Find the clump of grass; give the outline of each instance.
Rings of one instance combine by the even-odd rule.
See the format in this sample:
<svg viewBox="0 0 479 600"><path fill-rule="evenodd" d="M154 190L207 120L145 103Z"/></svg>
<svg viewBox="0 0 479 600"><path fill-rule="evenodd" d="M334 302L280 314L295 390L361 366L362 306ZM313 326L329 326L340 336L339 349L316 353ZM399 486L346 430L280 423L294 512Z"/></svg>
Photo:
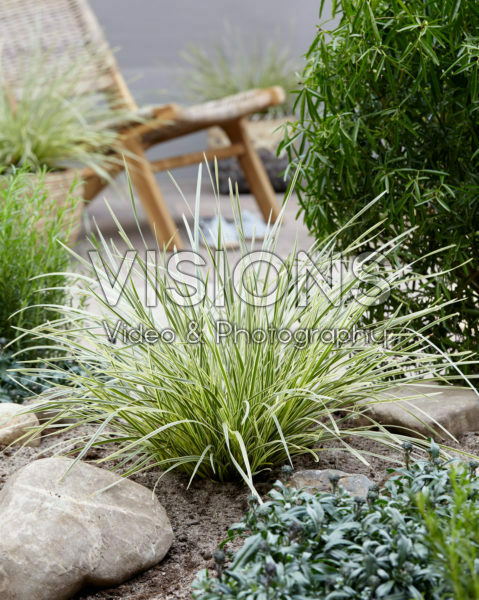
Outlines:
<svg viewBox="0 0 479 600"><path fill-rule="evenodd" d="M156 466L166 470L177 468L191 476L220 480L243 479L255 494L254 477L305 452L317 457L321 443L335 439L341 447L355 452L348 440L357 436L398 447L402 438L355 420L367 407L399 384L426 383L439 379L445 361L426 344L427 327L416 333L412 327L416 314L398 315L368 327L369 338L352 336L370 306L414 276L405 268L382 269L380 260L363 261L361 273L346 269L342 279L332 276L326 293L307 278L307 258L296 263L294 253L271 269L260 262L274 254L280 231L280 224L270 227L256 260L236 279L227 259L223 260L206 244L207 268L195 267L188 285L171 279L165 269L168 257L159 251L153 256L137 252L119 225L131 262L125 261L123 252L100 235L92 240L94 249L105 259L104 269L94 269L95 262L83 261L91 277L85 277L84 300L100 303L103 314L62 307L60 317L32 333L49 339L59 351L84 366L83 374L65 373L75 391L62 400L55 391L48 406L78 419L70 428L87 423L97 425L95 435L79 438L83 446L79 459L94 445L114 444L106 460L115 458L128 465L127 474ZM244 335L216 340L220 320L248 330L341 330L349 334L344 341L326 340L317 335L309 344L285 343L276 338L254 344ZM126 326L173 333L174 342L134 343L111 342L105 332L115 330L120 319ZM335 236L326 243L316 245L311 251L316 267L323 272L344 258L334 251ZM121 301L112 306L100 292L96 275L107 290L124 265L126 273ZM192 249L200 253L199 194L193 230L188 228ZM140 276L154 291L148 307L137 283ZM235 213L244 257L250 249L242 233L240 210ZM347 250L356 256L362 243L376 234L372 229ZM401 236L380 249L386 256L401 246ZM191 281L204 293L192 298ZM191 298L178 305L173 294ZM267 306L263 297L271 292L274 302ZM55 371L54 362L43 377L50 378ZM180 252L169 259L174 263L185 257ZM298 266L298 287L292 282ZM298 302L304 291L308 302ZM247 302L238 298L239 293L247 295ZM215 294L209 293L215 280Z"/></svg>
<svg viewBox="0 0 479 600"><path fill-rule="evenodd" d="M282 106L270 108L266 113L270 116L282 116L292 114L294 102L290 92L298 86L295 66L289 48L279 36L269 38L268 42L258 39L252 41L227 24L224 37L209 52L202 47L192 45L181 55L188 67L181 72L181 86L190 100L198 102L220 99L226 96L256 88L264 88L272 86L282 86L287 93L286 101Z"/></svg>
<svg viewBox="0 0 479 600"><path fill-rule="evenodd" d="M0 174L0 246L2 253L0 264L0 338L4 338L4 343L9 342L9 351L24 349L28 344L28 337L21 337L14 341L20 330L31 330L50 320L56 320L61 313L54 307L68 304L67 276L63 275L70 263L70 254L60 242L68 241L74 223L72 218L77 201L73 190L62 205L50 197L43 187L44 173L32 175L26 168L7 174Z"/></svg>
<svg viewBox="0 0 479 600"><path fill-rule="evenodd" d="M118 124L138 120L138 115L119 106L118 102L85 86L83 82L89 67L83 60L70 59L67 66L61 61L53 61L51 57L39 48L34 48L28 62L23 62L19 68L18 78L21 83L21 91L13 88L0 71L0 163L6 167L20 167L26 164L37 171L43 168L59 170L69 167L89 167L104 177L108 177L106 167L109 163L118 161L118 153L124 152L118 132Z"/></svg>

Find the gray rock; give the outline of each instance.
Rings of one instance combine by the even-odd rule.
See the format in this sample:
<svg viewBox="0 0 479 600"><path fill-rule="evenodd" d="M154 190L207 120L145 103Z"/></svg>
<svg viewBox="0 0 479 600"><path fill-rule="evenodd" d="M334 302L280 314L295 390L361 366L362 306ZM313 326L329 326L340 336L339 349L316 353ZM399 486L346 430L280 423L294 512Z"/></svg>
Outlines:
<svg viewBox="0 0 479 600"><path fill-rule="evenodd" d="M25 413L25 409L22 405L10 403L0 403L0 445L20 444L24 444L26 440L20 440L21 437L28 432L30 428L39 426L39 422L34 413ZM25 445L35 447L40 445L41 440L39 435L28 440Z"/></svg>
<svg viewBox="0 0 479 600"><path fill-rule="evenodd" d="M169 549L173 539L171 526L164 509L149 489L110 472L79 461L66 476L66 471L74 461L62 458L48 458L35 461L18 471L9 479L0 493L0 512L2 516L2 532L0 538L0 599L5 600L67 600L85 586L114 586L161 561ZM117 482L113 487L105 488Z"/></svg>
<svg viewBox="0 0 479 600"><path fill-rule="evenodd" d="M373 481L364 475L360 474L349 474L339 470L329 469L323 470L302 470L294 473L290 480L289 485L298 489L304 488L308 491L317 492L331 492L333 488L330 478L331 474L339 476L338 485L343 487L351 496L366 497L370 486L373 486Z"/></svg>
<svg viewBox="0 0 479 600"><path fill-rule="evenodd" d="M426 386L413 385L398 387L382 401L368 406L364 413L376 422L385 426L390 429L411 435L422 435L428 437L434 436L437 440L450 438L447 432L454 436L471 431L479 431L479 396L471 389L463 389L451 386Z"/></svg>

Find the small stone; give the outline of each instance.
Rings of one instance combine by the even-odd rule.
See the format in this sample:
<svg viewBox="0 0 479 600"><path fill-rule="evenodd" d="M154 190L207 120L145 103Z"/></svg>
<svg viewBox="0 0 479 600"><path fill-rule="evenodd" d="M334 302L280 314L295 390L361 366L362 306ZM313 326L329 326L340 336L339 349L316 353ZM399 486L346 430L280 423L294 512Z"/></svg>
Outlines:
<svg viewBox="0 0 479 600"><path fill-rule="evenodd" d="M447 432L456 437L463 433L479 430L479 396L471 389L464 389L452 386L412 385L405 385L396 388L385 397L385 401L381 401L371 404L365 409L364 414L376 422L392 430L409 435L434 436L437 440L450 438Z"/></svg>
<svg viewBox="0 0 479 600"><path fill-rule="evenodd" d="M67 600L85 587L109 587L117 585L160 562L170 548L173 538L171 526L164 509L149 489L111 472L80 461L72 466L73 460L64 458L48 458L34 461L16 472L6 483L0 493L0 512L2 516L2 534L0 538L0 599L5 600Z"/></svg>
<svg viewBox="0 0 479 600"><path fill-rule="evenodd" d="M25 440L19 439L32 428L39 426L39 422L35 414L26 412L26 408L19 404L7 403L0 403L0 445L6 446L13 443L24 444ZM35 447L40 446L40 434L28 440L25 445Z"/></svg>
<svg viewBox="0 0 479 600"><path fill-rule="evenodd" d="M338 486L340 486L351 495L357 497L366 498L370 487L374 484L369 478L361 474L349 474L340 470L330 469L323 470L302 470L295 473L291 479L289 485L298 489L305 488L305 492L310 490L314 493L319 492L333 492L333 485L330 477L335 475L339 477Z"/></svg>

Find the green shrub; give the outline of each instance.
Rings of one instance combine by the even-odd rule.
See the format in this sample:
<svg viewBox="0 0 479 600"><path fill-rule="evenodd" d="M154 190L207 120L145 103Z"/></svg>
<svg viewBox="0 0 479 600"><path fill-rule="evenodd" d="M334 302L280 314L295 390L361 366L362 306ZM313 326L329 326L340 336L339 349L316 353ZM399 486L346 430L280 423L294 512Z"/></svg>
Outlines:
<svg viewBox="0 0 479 600"><path fill-rule="evenodd" d="M449 598L456 600L470 600L479 597L479 527L478 488L475 478L472 484L470 475L462 469L451 469L450 479L447 483L447 491L451 496L446 503L425 493L421 493L417 499L421 513L426 525L428 545L432 550L432 561L439 565L448 584L449 592ZM479 463L471 463L471 469L476 470Z"/></svg>
<svg viewBox="0 0 479 600"><path fill-rule="evenodd" d="M308 52L302 87L296 99L299 119L287 133L285 141L293 170L300 162L299 195L306 224L317 239L322 239L344 223L374 197L386 189L388 194L342 235L340 242L347 246L372 224L384 220L384 241L414 227L401 246L402 257L410 263L422 256L418 271L435 275L419 290L415 282L390 296L389 309L405 304L404 310L416 311L443 298L458 300L456 317L441 322L431 332L431 340L444 349L468 349L477 353L479 341L479 124L478 71L479 49L479 4L464 0L343 0L334 4L334 10L342 15L339 24L330 31L321 26ZM424 315L423 321L428 323L432 315Z"/></svg>
<svg viewBox="0 0 479 600"><path fill-rule="evenodd" d="M455 583L450 576L448 557L457 551L455 558L477 583L477 523L479 516L479 479L465 463L446 463L434 458L400 470L389 479L382 491L372 486L366 499L350 497L341 487L334 493L313 494L286 487L278 481L268 501L261 505L254 505L243 520L230 529L228 541L246 539L237 553L230 553L231 564L225 565L226 556L222 549L215 554L219 578L203 570L195 581L193 598L199 600L251 599L302 600L308 598L323 598L327 600L371 599L418 600L457 600L477 598L477 585L471 595L457 595ZM432 527L440 534L439 547L430 539L429 532ZM465 587L465 577L459 585Z"/></svg>
<svg viewBox="0 0 479 600"><path fill-rule="evenodd" d="M431 352L423 340L427 330L416 333L412 326L415 315L395 316L362 332L356 330L365 312L388 288L397 289L411 276L400 270L384 271L379 263L366 261L359 271L346 270L342 278L333 277L328 290L313 285L304 306L298 304L310 280L306 272L307 260L292 254L273 269L258 260L243 271L243 277L233 279L231 263L225 258L225 273L213 248L200 249L199 196L194 226L190 236L192 249L205 259L205 266L193 269L199 294L190 299L191 283L172 280L165 267L183 259L183 254L166 255L161 252L147 255L133 247L120 226L120 233L131 254L128 258L100 235L93 245L104 260L96 274L91 262L84 261L86 286L82 293L86 302L93 300L101 305L99 311L72 311L68 306L63 309L59 321L37 330L76 362L89 365L84 376L68 375L77 390L66 399L52 399L53 405L78 417L77 423L88 422L99 425L96 435L85 438L82 455L94 444L116 443L110 455L132 462L130 472L156 465L164 469L178 468L190 475L225 480L242 478L255 494L254 476L299 454L315 453L320 443L333 438L349 449L345 438L358 435L397 446L398 438L383 429L377 431L351 420L396 385L432 381L444 366L443 358ZM340 260L331 241L312 250L313 265L323 273ZM118 304L110 305L98 286L99 280L107 290L120 272L124 274L117 283L123 291ZM261 246L261 258L269 258L275 250L280 232L278 224L270 230ZM226 330L222 322L246 330L250 336L232 330L218 342L217 332ZM242 234L240 214L236 211L237 225L242 243L241 256L247 256L249 248ZM265 342L253 343L251 336L258 329ZM273 290L272 305L263 305L263 296ZM186 306L177 304L172 292L182 293ZM273 332L290 331L289 343ZM132 328L135 339L122 339L123 332ZM402 242L400 238L383 250L387 254ZM145 303L145 280L149 285L149 308ZM240 301L238 294L247 290L254 294ZM101 373L109 378L106 384L98 378ZM292 284L298 266L297 286ZM308 335L315 330L327 335ZM342 339L334 335L340 329Z"/></svg>
<svg viewBox="0 0 479 600"><path fill-rule="evenodd" d="M54 306L67 304L68 292L65 288L66 278L62 273L66 271L70 263L70 253L59 243L68 241L73 222L72 215L77 201L71 196L63 207L49 197L43 186L43 174L33 175L24 169L7 175L0 175L0 246L2 253L0 264L0 338L5 338L10 352L24 349L32 342L28 336L15 340L22 330L32 329L48 321L57 319L59 314Z"/></svg>

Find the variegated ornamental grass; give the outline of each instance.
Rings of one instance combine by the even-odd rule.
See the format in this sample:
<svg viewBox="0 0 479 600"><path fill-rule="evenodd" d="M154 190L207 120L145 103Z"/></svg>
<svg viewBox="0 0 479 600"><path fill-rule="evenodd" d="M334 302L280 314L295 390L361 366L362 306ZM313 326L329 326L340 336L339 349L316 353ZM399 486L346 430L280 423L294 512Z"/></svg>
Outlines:
<svg viewBox="0 0 479 600"><path fill-rule="evenodd" d="M267 38L253 40L242 35L240 31L226 24L225 33L209 52L205 51L204 47L191 44L182 54L185 67L179 70L178 84L190 101L197 103L220 99L226 96L257 88L264 88L280 85L287 92L285 103L267 110L267 115L272 116L288 116L292 114L294 100L290 92L298 86L297 66L285 38L270 32Z"/></svg>
<svg viewBox="0 0 479 600"><path fill-rule="evenodd" d="M85 368L83 374L65 373L74 389L61 398L58 390L49 393L52 404L77 419L68 429L87 423L95 425L95 434L79 436L83 449L77 457L81 459L92 446L107 444L111 452L102 461L113 458L129 473L159 466L163 471L178 468L191 476L220 480L243 479L254 493L254 479L258 474L307 453L317 457L322 443L332 440L357 455L349 440L360 437L397 447L404 438L356 420L367 404L376 401L399 384L428 383L438 379L447 360L427 343L428 330L414 331L414 314L399 314L369 327L378 341L350 339L338 344L317 338L302 347L291 342L248 343L245 336L227 337L216 343L215 328L218 320L227 321L249 330L274 328L341 329L351 332L360 326L367 309L390 287L393 291L415 276L410 268L381 267L378 260L365 261L361 279L367 273L370 282L362 283L358 274L347 271L342 284L336 276L328 284L328 294L313 284L306 305L298 306L298 286L294 285L294 251L277 270L258 262L244 271L241 285L261 296L276 289L276 302L270 307L239 300L228 261L224 279L213 249L200 246L198 191L192 231L187 226L192 248L209 258L209 268L196 270L196 275L209 291L216 273L224 306L215 306L214 294L208 293L195 305L179 306L171 301L171 281L160 259L156 265L140 251L118 306L110 306L100 293L91 263L82 261L87 272L75 292L79 298L100 303L103 314L64 306L61 318L36 329L33 335L50 340ZM105 335L104 320L112 330L120 319L131 326L158 329L169 327L176 335L176 343L112 344ZM124 253L99 234L93 243L111 269L104 278L116 276ZM334 236L309 251L320 268L339 261ZM144 294L137 285L139 278L146 278L156 289L157 307L146 308ZM272 226L260 247L264 257L277 248L280 224ZM363 242L377 233L372 229L347 250L351 256L358 255ZM198 344L187 340L192 321L198 324L202 339ZM403 240L401 235L380 250L385 255L396 251ZM300 293L308 284L303 264L299 269ZM123 229L118 225L125 245L134 250ZM176 290L191 294L191 288L176 283ZM242 236L242 256L248 252L249 246ZM242 230L240 212L235 211L240 235ZM387 333L387 346L379 339Z"/></svg>
<svg viewBox="0 0 479 600"><path fill-rule="evenodd" d="M126 152L118 133L118 127L123 123L140 121L138 114L126 109L112 98L88 88L82 83L89 71L90 65L84 63L84 57L62 61L53 60L50 54L41 48L39 40L27 61L18 68L18 80L22 82L14 88L5 76L0 62L0 164L5 168L27 166L36 171L43 168L55 170L70 168L88 167L103 177L109 179L108 166L121 161L117 153Z"/></svg>

